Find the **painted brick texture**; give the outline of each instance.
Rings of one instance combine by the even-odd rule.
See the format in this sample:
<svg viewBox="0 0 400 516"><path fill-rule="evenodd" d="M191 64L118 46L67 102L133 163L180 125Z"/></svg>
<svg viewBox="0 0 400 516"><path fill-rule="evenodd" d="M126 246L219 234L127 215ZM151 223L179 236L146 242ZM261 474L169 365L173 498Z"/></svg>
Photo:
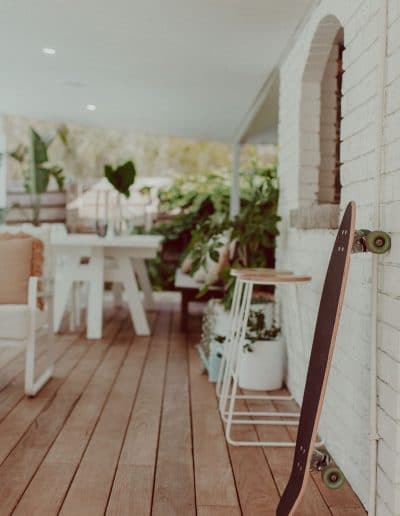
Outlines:
<svg viewBox="0 0 400 516"><path fill-rule="evenodd" d="M372 227L376 186L379 65L380 54L379 35L380 10L386 3L382 0L322 0L312 12L282 64L280 74L281 85L279 127L281 197L280 201L281 229L277 253L278 267L309 274L313 277L312 284L299 286L297 293L289 287L283 290L283 326L288 348L288 385L297 400L301 400L314 326L327 263L336 231L318 229L300 230L289 226L290 211L308 203L317 203L320 158L315 153L324 137L320 132L321 101L316 107L316 100L321 99L320 79L318 84L318 65L303 77L317 35L318 48L328 45L329 28L338 22L344 29L344 64L341 138L342 179L341 208L351 199L357 203L357 227ZM379 431L377 512L379 516L400 516L400 152L400 0L388 0L388 20L385 95L384 145L382 150L383 166L380 207L381 227L392 233L392 251L379 260L378 340L378 427ZM347 293L319 433L362 501L367 506L369 487L369 437L371 309L372 258L368 255L354 255L352 259Z"/></svg>

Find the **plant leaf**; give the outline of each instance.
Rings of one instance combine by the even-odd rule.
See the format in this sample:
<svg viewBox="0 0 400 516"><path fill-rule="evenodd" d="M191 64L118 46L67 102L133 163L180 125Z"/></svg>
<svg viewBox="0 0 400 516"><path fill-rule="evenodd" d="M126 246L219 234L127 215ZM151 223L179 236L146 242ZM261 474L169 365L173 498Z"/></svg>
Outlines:
<svg viewBox="0 0 400 516"><path fill-rule="evenodd" d="M46 168L42 167L39 167L35 168L35 193L40 194L46 192L47 190L50 178L49 170Z"/></svg>
<svg viewBox="0 0 400 516"><path fill-rule="evenodd" d="M57 128L57 133L64 146L67 146L68 144L69 130L67 126L68 125L63 124Z"/></svg>
<svg viewBox="0 0 400 516"><path fill-rule="evenodd" d="M210 285L206 284L200 288L196 296L196 299L200 298L205 295L208 291L209 290L209 286Z"/></svg>
<svg viewBox="0 0 400 516"><path fill-rule="evenodd" d="M136 175L136 170L133 161L127 161L127 162L119 166L114 169L109 165L105 165L104 170L104 174L107 179L114 187L118 192L124 195L128 198L130 197L130 186L134 183Z"/></svg>
<svg viewBox="0 0 400 516"><path fill-rule="evenodd" d="M44 163L48 162L48 156L47 151L48 145L32 127L31 130L32 153L32 157L35 167L37 167Z"/></svg>
<svg viewBox="0 0 400 516"><path fill-rule="evenodd" d="M26 157L28 150L28 148L24 145L23 144L19 144L14 151L10 152L9 155L11 157L20 163L23 163Z"/></svg>
<svg viewBox="0 0 400 516"><path fill-rule="evenodd" d="M65 180L65 176L63 174L63 170L61 167L57 166L53 166L47 169L48 173L48 174L54 178L57 184L58 190L63 192Z"/></svg>

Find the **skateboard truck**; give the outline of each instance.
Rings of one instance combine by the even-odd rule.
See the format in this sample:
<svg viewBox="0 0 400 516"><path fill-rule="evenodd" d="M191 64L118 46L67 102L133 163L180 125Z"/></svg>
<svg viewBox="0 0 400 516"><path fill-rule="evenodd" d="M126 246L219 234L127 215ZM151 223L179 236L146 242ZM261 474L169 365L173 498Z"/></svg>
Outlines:
<svg viewBox="0 0 400 516"><path fill-rule="evenodd" d="M352 253L356 253L371 252L375 254L383 254L390 250L391 244L391 238L389 234L385 232L381 231L372 231L365 229L356 230L354 234L354 238L352 248Z"/></svg>
<svg viewBox="0 0 400 516"><path fill-rule="evenodd" d="M326 450L321 450L315 449L312 456L311 463L311 471L317 471L321 472L322 481L328 488L332 489L336 489L341 488L345 481L345 478L341 470L337 467L332 458Z"/></svg>

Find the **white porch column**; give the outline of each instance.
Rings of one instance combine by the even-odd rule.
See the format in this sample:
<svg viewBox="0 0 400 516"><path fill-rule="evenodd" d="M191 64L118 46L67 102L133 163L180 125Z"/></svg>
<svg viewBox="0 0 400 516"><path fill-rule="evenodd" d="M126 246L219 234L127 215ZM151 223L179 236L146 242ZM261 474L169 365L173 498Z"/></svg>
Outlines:
<svg viewBox="0 0 400 516"><path fill-rule="evenodd" d="M241 145L238 143L233 144L232 152L233 156L232 163L231 191L230 204L230 217L233 219L239 213L240 207L240 188L239 181L240 167L240 163Z"/></svg>
<svg viewBox="0 0 400 516"><path fill-rule="evenodd" d="M0 118L0 209L5 208L7 204L6 196L7 188L7 174L6 165L7 161L6 156L6 137L3 128L3 124Z"/></svg>
<svg viewBox="0 0 400 516"><path fill-rule="evenodd" d="M6 135L4 130L2 117L0 115L0 210L7 207L7 148L7 144ZM0 215L0 221L1 219L1 213Z"/></svg>

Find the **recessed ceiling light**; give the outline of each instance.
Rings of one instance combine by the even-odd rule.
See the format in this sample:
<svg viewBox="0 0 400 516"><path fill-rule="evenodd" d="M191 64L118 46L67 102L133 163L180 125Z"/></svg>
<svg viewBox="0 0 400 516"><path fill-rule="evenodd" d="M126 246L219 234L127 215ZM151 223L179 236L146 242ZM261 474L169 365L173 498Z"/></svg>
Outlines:
<svg viewBox="0 0 400 516"><path fill-rule="evenodd" d="M86 109L89 111L95 111L97 109L96 105L92 104L87 104Z"/></svg>
<svg viewBox="0 0 400 516"><path fill-rule="evenodd" d="M56 54L56 50L53 48L43 48L42 51L43 54L46 55L54 55Z"/></svg>

